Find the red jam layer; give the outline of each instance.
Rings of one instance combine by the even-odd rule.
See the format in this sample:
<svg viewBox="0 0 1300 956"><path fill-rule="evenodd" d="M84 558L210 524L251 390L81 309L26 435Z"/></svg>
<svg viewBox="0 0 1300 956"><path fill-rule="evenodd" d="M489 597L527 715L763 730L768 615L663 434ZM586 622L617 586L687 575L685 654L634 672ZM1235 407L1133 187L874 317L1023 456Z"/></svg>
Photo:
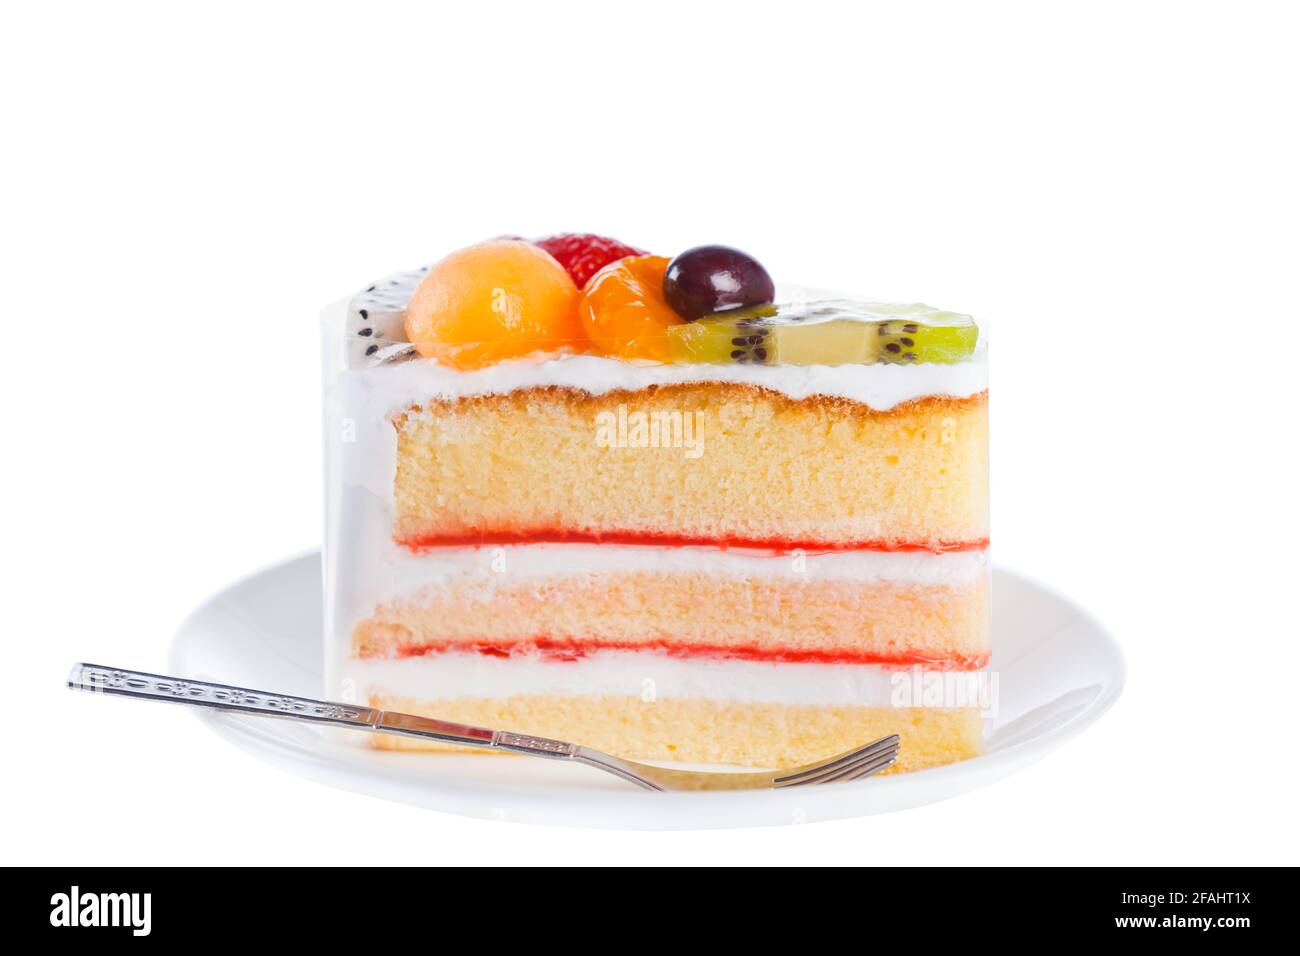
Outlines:
<svg viewBox="0 0 1300 956"><path fill-rule="evenodd" d="M579 543L671 547L710 547L722 549L754 549L784 554L798 550L810 552L870 551L943 553L985 550L989 545L989 538L965 541L910 542L862 541L848 543L778 538L712 538L648 532L589 532L554 529L528 532L492 531L460 535L435 534L396 538L397 543L415 552L437 548L453 547L555 543Z"/></svg>
<svg viewBox="0 0 1300 956"><path fill-rule="evenodd" d="M524 642L502 644L489 641L462 641L403 647L394 652L398 658L433 656L447 652L473 653L498 658L537 657L556 662L575 661L601 651L637 651L683 659L703 658L792 663L850 664L907 667L919 665L935 670L956 671L978 670L988 664L990 653L939 659L905 652L893 655L847 651L761 647L757 645L729 645L685 644L662 641L640 643L595 641L564 641L547 638L537 638Z"/></svg>

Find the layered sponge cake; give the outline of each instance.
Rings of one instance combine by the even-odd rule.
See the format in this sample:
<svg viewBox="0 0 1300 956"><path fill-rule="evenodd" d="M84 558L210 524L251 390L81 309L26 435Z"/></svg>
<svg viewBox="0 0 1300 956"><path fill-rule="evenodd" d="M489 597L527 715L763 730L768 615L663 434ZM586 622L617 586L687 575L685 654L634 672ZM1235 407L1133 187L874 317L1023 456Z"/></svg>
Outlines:
<svg viewBox="0 0 1300 956"><path fill-rule="evenodd" d="M809 762L894 732L904 738L897 770L919 769L976 754L987 700L974 687L934 677L978 678L990 654L985 343L970 318L917 305L867 302L774 285L756 260L726 246L697 247L669 261L598 237L566 236L539 241L495 240L457 252L429 268L380 280L327 318L328 513L326 552L329 692L374 706L568 740L634 759L780 767ZM422 746L415 741L379 738L382 747Z"/></svg>

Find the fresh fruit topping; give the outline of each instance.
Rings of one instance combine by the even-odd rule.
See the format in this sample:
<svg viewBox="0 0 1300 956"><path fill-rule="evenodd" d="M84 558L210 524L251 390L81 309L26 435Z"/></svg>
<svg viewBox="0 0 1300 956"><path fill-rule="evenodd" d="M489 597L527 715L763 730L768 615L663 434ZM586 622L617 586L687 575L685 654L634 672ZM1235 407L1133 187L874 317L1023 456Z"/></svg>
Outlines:
<svg viewBox="0 0 1300 956"><path fill-rule="evenodd" d="M354 297L349 306L346 330L349 366L368 366L396 360L415 352L407 340L404 329L405 308L412 294L427 272L426 268L394 274L376 281Z"/></svg>
<svg viewBox="0 0 1300 956"><path fill-rule="evenodd" d="M604 267L591 278L581 296L578 311L587 335L602 354L627 359L646 359L663 362L673 361L665 329L682 324L681 319L663 298L664 276L669 264L668 258L653 256L635 256L621 259Z"/></svg>
<svg viewBox="0 0 1300 956"><path fill-rule="evenodd" d="M721 312L773 303L775 290L773 280L758 261L742 251L722 245L707 245L692 248L676 256L669 265L663 281L663 297L679 315L688 321Z"/></svg>
<svg viewBox="0 0 1300 956"><path fill-rule="evenodd" d="M566 234L552 236L537 240L535 244L549 253L564 267L578 288L582 289L593 275L606 265L624 257L646 255L643 251L609 238L591 234Z"/></svg>
<svg viewBox="0 0 1300 956"><path fill-rule="evenodd" d="M755 310L739 310L725 317L708 318L673 326L666 330L672 361L680 363L731 364L772 364L770 334L773 325L765 319L776 314L776 310L766 306L765 314Z"/></svg>
<svg viewBox="0 0 1300 956"><path fill-rule="evenodd" d="M768 307L768 316L746 310L684 324L667 330L676 361L722 364L817 365L870 364L878 360L881 338L874 324L854 319L832 319L808 322L778 318L775 309Z"/></svg>
<svg viewBox="0 0 1300 956"><path fill-rule="evenodd" d="M978 328L973 323L959 324L923 324L905 319L898 319L879 323L880 361L892 363L936 363L949 364L961 361L972 353L978 340ZM932 321L948 316L955 316L955 313L936 313L925 317Z"/></svg>
<svg viewBox="0 0 1300 956"><path fill-rule="evenodd" d="M462 370L479 368L503 359L519 357L538 351L584 351L588 344L576 311L579 294L563 267L545 251L525 241L492 240L459 250L433 265L411 298L406 310L405 333L421 355Z"/></svg>
<svg viewBox="0 0 1300 956"><path fill-rule="evenodd" d="M666 331L672 361L718 364L819 365L872 364L878 362L958 362L972 353L979 331L968 317L934 310L922 305L897 306L843 302L820 302L803 305L768 306L743 310L670 327ZM884 318L902 314L906 319Z"/></svg>

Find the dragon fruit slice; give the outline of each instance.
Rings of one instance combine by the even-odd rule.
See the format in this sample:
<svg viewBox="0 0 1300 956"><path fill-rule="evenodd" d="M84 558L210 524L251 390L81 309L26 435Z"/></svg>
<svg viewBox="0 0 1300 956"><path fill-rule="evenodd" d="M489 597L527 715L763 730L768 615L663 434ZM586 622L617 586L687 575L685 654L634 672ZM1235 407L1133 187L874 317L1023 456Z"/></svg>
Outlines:
<svg viewBox="0 0 1300 956"><path fill-rule="evenodd" d="M427 267L395 274L379 280L354 297L349 306L346 331L349 367L366 367L402 360L415 354L404 333L404 311L411 296L427 271Z"/></svg>

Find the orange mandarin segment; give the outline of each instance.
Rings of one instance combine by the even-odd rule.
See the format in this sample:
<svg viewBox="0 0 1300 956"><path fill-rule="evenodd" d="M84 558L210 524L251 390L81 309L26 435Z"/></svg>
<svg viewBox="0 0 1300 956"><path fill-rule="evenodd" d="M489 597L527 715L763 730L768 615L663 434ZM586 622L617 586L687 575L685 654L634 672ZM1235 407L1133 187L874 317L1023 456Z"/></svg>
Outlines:
<svg viewBox="0 0 1300 956"><path fill-rule="evenodd" d="M576 312L579 295L564 268L546 252L527 242L512 240L494 240L461 249L432 266L407 305L405 333L421 355L460 370L473 370L504 359L521 357L535 352L586 351L590 346Z"/></svg>
<svg viewBox="0 0 1300 956"><path fill-rule="evenodd" d="M667 303L663 294L663 280L670 259L656 256L632 256L609 264L591 278L583 291L578 311L588 336L602 354L627 359L646 359L669 363L673 358L666 330L669 326L681 324L683 320Z"/></svg>

